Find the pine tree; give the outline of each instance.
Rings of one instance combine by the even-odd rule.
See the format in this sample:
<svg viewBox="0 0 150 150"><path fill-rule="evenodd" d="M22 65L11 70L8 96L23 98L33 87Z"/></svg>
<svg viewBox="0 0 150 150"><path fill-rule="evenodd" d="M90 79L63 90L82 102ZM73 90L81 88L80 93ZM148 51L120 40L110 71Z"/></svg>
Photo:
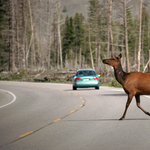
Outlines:
<svg viewBox="0 0 150 150"><path fill-rule="evenodd" d="M68 18L70 17L66 17L64 28L63 39L62 44L63 42L63 59L65 63L65 66L68 67L68 59L72 58L73 57L72 52L73 52L73 48L75 40L74 25L73 19L72 17Z"/></svg>
<svg viewBox="0 0 150 150"><path fill-rule="evenodd" d="M69 17L67 16L65 20L65 22L63 32L63 40L62 41L63 49L62 54L63 52L63 61L65 64L65 68L67 64L66 65L67 61L68 55L67 55L69 51Z"/></svg>
<svg viewBox="0 0 150 150"><path fill-rule="evenodd" d="M91 44L91 49L95 51L95 68L97 72L98 66L98 42L99 37L98 34L99 36L98 32L99 34L98 30L98 26L100 14L100 5L99 0L90 0L89 13L89 26L90 30L88 31L92 32L90 34L91 37L90 38L92 43L95 42L93 43L95 44Z"/></svg>
<svg viewBox="0 0 150 150"><path fill-rule="evenodd" d="M81 68L81 56L84 40L85 42L85 35L84 22L84 18L82 14L78 14L77 12L74 18L75 34L75 45L74 43L75 49L75 57L76 55L75 61L75 65L77 65L77 60L79 63ZM76 59L79 58L79 61Z"/></svg>
<svg viewBox="0 0 150 150"><path fill-rule="evenodd" d="M81 15L83 14L79 14L77 12L74 19L75 33L75 44L78 48L79 49L83 43L84 33L85 32L83 23L84 19L85 18Z"/></svg>
<svg viewBox="0 0 150 150"><path fill-rule="evenodd" d="M2 70L6 70L8 69L9 71L9 66L8 68L4 67L6 66L5 64L7 63L8 65L8 56L9 52L8 45L8 40L6 39L6 35L4 34L3 36L3 31L6 32L5 30L9 29L8 28L8 20L7 22L8 18L7 20L8 15L6 11L7 11L4 7L7 5L8 1L0 0L0 73Z"/></svg>
<svg viewBox="0 0 150 150"><path fill-rule="evenodd" d="M131 59L134 58L134 54L133 51L135 46L135 42L136 38L135 40L136 37L135 32L136 34L135 29L132 17L131 12L129 7L127 7L126 11L127 9L127 14L126 12L127 16L127 20L128 32L128 43L129 55L133 57L130 57ZM132 61L133 63L133 60Z"/></svg>
<svg viewBox="0 0 150 150"><path fill-rule="evenodd" d="M69 30L69 48L73 48L75 37L74 26L74 22L72 17L70 17L70 21Z"/></svg>

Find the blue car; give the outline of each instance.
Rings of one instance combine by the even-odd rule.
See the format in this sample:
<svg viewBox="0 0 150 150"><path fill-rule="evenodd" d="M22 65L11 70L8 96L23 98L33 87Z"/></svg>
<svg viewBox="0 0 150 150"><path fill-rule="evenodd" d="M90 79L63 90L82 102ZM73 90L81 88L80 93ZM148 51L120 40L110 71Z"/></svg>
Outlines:
<svg viewBox="0 0 150 150"><path fill-rule="evenodd" d="M81 69L77 71L73 79L73 90L77 90L77 88L82 88L95 87L95 89L99 89L99 84L100 82L99 77L95 71L96 70L90 69Z"/></svg>

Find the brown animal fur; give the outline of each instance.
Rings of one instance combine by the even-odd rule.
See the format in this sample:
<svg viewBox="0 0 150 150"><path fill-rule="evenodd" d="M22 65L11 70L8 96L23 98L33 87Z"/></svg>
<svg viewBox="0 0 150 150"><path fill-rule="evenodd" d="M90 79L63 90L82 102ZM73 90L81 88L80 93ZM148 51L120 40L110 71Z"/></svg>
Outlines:
<svg viewBox="0 0 150 150"><path fill-rule="evenodd" d="M123 120L125 118L127 110L131 102L133 97L135 96L137 105L138 109L139 108L146 114L150 116L150 113L144 110L140 105L140 95L149 95L150 93L150 73L133 72L129 73L124 72L122 68L120 58L121 60L122 55L121 54L117 56L119 57L115 57L108 59L104 59L103 62L105 64L109 64L107 65L113 66L114 70L115 77L118 82L122 85L124 90L128 96L127 102L126 105L125 110L122 117L118 120Z"/></svg>

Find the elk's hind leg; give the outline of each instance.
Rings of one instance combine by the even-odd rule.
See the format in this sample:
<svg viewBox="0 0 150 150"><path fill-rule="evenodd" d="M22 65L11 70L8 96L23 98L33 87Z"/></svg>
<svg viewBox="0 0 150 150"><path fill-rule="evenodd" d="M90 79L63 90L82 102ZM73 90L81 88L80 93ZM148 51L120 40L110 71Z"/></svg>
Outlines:
<svg viewBox="0 0 150 150"><path fill-rule="evenodd" d="M141 109L144 113L150 116L150 113L144 110L140 105L140 95L135 95L137 107Z"/></svg>

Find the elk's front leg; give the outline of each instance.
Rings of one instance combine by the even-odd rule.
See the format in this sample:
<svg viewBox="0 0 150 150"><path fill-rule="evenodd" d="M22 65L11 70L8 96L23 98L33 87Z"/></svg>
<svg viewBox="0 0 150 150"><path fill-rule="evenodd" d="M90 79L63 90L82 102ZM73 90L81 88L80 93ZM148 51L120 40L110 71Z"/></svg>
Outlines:
<svg viewBox="0 0 150 150"><path fill-rule="evenodd" d="M134 95L132 94L128 94L128 97L127 102L125 108L125 112L124 110L123 116L118 120L123 120L125 118L127 110L131 102Z"/></svg>

